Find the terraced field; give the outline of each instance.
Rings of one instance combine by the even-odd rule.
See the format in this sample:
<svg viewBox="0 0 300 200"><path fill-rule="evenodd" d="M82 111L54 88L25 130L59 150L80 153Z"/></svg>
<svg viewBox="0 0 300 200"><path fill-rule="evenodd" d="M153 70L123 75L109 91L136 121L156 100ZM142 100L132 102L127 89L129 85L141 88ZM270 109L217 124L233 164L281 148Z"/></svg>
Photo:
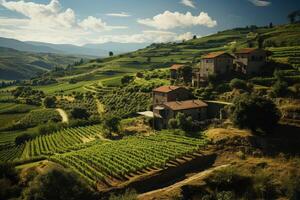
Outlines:
<svg viewBox="0 0 300 200"><path fill-rule="evenodd" d="M91 185L98 188L109 187L114 185L114 182L124 182L136 176L152 171L166 168L170 162L176 163L176 159L191 155L198 151L206 145L206 139L198 139L165 133L158 134L146 137L128 137L128 138L116 141L107 142L103 144L96 144L91 147L77 151L50 157L50 160L58 163L66 167L71 169L79 175Z"/></svg>
<svg viewBox="0 0 300 200"><path fill-rule="evenodd" d="M98 125L93 126L81 127L75 128L71 128L60 131L56 133L44 136L40 136L26 143L24 150L22 154L21 159L27 159L38 156L47 155L52 155L56 153L64 153L72 150L76 150L82 148L87 143L95 140L100 138L102 133L102 127Z"/></svg>
<svg viewBox="0 0 300 200"><path fill-rule="evenodd" d="M46 156L77 150L88 147L101 142L102 140L102 127L98 125L93 125L95 126L90 126L66 129L49 135L39 136L27 142L23 145L15 146L11 141L14 136L13 134L2 135L0 143L3 147L0 151L0 162L11 162L32 159L37 157Z"/></svg>

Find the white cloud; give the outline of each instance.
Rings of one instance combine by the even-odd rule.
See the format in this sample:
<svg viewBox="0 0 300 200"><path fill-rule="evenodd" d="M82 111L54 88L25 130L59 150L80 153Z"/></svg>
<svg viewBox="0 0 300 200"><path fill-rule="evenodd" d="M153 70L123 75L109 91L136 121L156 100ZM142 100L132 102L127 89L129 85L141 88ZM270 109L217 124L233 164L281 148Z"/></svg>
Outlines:
<svg viewBox="0 0 300 200"><path fill-rule="evenodd" d="M187 41L185 40L189 40L193 38L194 34L190 33L192 32L187 32L182 34L181 34L177 36L177 40L181 41L183 40Z"/></svg>
<svg viewBox="0 0 300 200"><path fill-rule="evenodd" d="M248 0L256 6L263 7L271 5L271 2L270 1L260 0Z"/></svg>
<svg viewBox="0 0 300 200"><path fill-rule="evenodd" d="M195 8L195 4L194 4L193 0L181 0L181 3L186 6L190 7Z"/></svg>
<svg viewBox="0 0 300 200"><path fill-rule="evenodd" d="M150 30L145 30L140 33L136 34L130 34L132 35L127 34L119 35L118 36L114 35L105 35L97 38L94 42L101 43L111 42L130 43L158 43L173 42L191 39L192 38L194 34L190 33L190 32L179 35L173 32L166 31Z"/></svg>
<svg viewBox="0 0 300 200"><path fill-rule="evenodd" d="M12 1L0 0L0 5L7 9L24 15L27 18L10 18L4 17L0 18L0 34L4 37L12 37L21 40L30 40L57 43L81 43L87 37L92 37L102 31L107 31L115 29L121 29L128 28L125 26L111 26L106 23L102 19L91 16L81 20L77 19L75 12L69 8L63 10L60 4L59 0L52 0L47 4L40 4L32 2L20 1Z"/></svg>
<svg viewBox="0 0 300 200"><path fill-rule="evenodd" d="M185 14L179 13L180 12L175 12L165 11L164 13L156 15L151 20L150 18L144 19L138 19L138 23L148 26L156 28L161 30L165 30L172 29L178 27L188 27L192 26L201 25L209 27L213 27L217 25L217 22L210 17L207 13L203 12L202 12L197 16L193 16L189 11Z"/></svg>
<svg viewBox="0 0 300 200"><path fill-rule="evenodd" d="M119 13L109 13L105 14L108 16L117 17L130 17L131 15L127 13L123 12Z"/></svg>

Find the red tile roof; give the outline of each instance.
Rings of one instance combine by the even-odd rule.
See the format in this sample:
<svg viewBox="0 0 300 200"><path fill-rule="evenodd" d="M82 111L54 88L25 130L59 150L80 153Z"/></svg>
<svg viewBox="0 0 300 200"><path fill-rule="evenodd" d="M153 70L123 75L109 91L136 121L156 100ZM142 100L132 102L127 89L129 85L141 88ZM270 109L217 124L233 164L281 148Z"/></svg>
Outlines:
<svg viewBox="0 0 300 200"><path fill-rule="evenodd" d="M224 54L226 54L230 56L230 57L234 57L232 55L223 51L218 51L220 52L212 52L207 54L201 57L205 59L210 59L215 58Z"/></svg>
<svg viewBox="0 0 300 200"><path fill-rule="evenodd" d="M175 64L171 66L170 69L177 70L185 66L186 65L180 64Z"/></svg>
<svg viewBox="0 0 300 200"><path fill-rule="evenodd" d="M167 93L178 89L182 87L174 86L163 86L153 89L154 92L158 92Z"/></svg>
<svg viewBox="0 0 300 200"><path fill-rule="evenodd" d="M169 102L165 102L164 105L172 110L178 111L179 110L183 110L194 109L198 108L207 107L208 105L204 102L200 100L187 100L185 101L177 101Z"/></svg>

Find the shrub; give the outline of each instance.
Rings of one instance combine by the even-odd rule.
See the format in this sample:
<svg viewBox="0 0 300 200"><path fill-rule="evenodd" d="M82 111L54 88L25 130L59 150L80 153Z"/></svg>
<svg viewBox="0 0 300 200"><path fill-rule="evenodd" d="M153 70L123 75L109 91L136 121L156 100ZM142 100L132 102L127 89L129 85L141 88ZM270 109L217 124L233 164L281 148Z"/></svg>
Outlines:
<svg viewBox="0 0 300 200"><path fill-rule="evenodd" d="M276 83L272 86L272 90L271 91L273 96L276 97L284 97L288 92L288 84L284 81L276 81Z"/></svg>
<svg viewBox="0 0 300 200"><path fill-rule="evenodd" d="M87 110L87 109L76 107L72 109L71 112L71 116L76 119L87 119L90 115Z"/></svg>
<svg viewBox="0 0 300 200"><path fill-rule="evenodd" d="M234 124L241 128L249 128L253 131L260 129L267 133L271 131L277 124L280 118L280 113L278 109L274 103L270 100L265 98L253 95L244 94L236 98L235 98L233 107L231 109L232 111L231 118Z"/></svg>
<svg viewBox="0 0 300 200"><path fill-rule="evenodd" d="M56 97L54 96L48 96L44 98L43 103L46 108L54 108L56 105Z"/></svg>
<svg viewBox="0 0 300 200"><path fill-rule="evenodd" d="M22 144L25 143L25 142L30 140L34 138L33 136L27 133L23 133L25 134L20 135L15 138L15 145L17 145L17 146Z"/></svg>
<svg viewBox="0 0 300 200"><path fill-rule="evenodd" d="M53 199L60 200L71 199L76 200L89 199L93 200L94 199L99 199L93 192L89 190L85 183L82 182L79 178L69 171L65 170L52 169L47 173L43 173L36 176L30 183L28 189L23 192L24 199L32 200L45 199Z"/></svg>
<svg viewBox="0 0 300 200"><path fill-rule="evenodd" d="M230 87L233 89L239 89L247 91L248 90L247 83L243 80L235 78L236 79L232 79L230 82Z"/></svg>
<svg viewBox="0 0 300 200"><path fill-rule="evenodd" d="M104 127L105 128L111 132L119 132L120 126L120 120L121 120L120 118L115 116L110 115L108 116L104 119L103 125Z"/></svg>
<svg viewBox="0 0 300 200"><path fill-rule="evenodd" d="M205 180L205 181L209 187L210 187L214 190L221 191L228 191L235 190L233 191L240 194L246 191L251 183L251 179L250 177L241 175L236 168L231 167L227 167L217 171L206 179Z"/></svg>

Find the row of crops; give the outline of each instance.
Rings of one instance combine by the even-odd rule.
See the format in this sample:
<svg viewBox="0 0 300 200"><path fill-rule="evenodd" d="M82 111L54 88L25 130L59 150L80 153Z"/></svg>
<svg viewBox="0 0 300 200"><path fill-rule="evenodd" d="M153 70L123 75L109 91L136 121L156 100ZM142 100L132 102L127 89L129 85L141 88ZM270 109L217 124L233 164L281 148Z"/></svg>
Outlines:
<svg viewBox="0 0 300 200"><path fill-rule="evenodd" d="M300 65L300 46L297 46L293 47L286 47L272 48L268 49L273 52L272 58L279 61L285 62L294 66L299 67Z"/></svg>
<svg viewBox="0 0 300 200"><path fill-rule="evenodd" d="M102 130L101 126L97 125L92 126L74 128L71 128L60 131L56 133L44 136L40 136L26 143L24 150L22 154L21 159L26 159L38 156L45 155L51 155L55 153L62 153L73 150L80 149L83 143L87 143L88 142L93 141L101 136Z"/></svg>
<svg viewBox="0 0 300 200"><path fill-rule="evenodd" d="M69 101L65 99L60 100L57 106L58 107L68 111L76 107L79 108L83 108L87 110L90 114L97 114L96 103L94 98L85 98L87 97L80 99L76 99L73 101Z"/></svg>
<svg viewBox="0 0 300 200"><path fill-rule="evenodd" d="M90 126L74 128L65 129L52 134L39 136L29 141L22 145L16 146L10 146L4 149L0 150L0 162L10 162L26 160L38 157L52 155L58 153L63 153L88 147L98 143L102 143L101 140L96 139L101 139L102 129L101 125L93 125L95 126Z"/></svg>
<svg viewBox="0 0 300 200"><path fill-rule="evenodd" d="M5 150L1 150L0 153L0 161L3 162L11 162L19 160L19 159L21 156L24 149L25 145L20 145L18 146L13 146Z"/></svg>
<svg viewBox="0 0 300 200"><path fill-rule="evenodd" d="M94 186L101 184L110 185L110 180L114 180L125 181L138 174L143 173L148 170L161 169L166 167L168 162L190 155L197 151L206 144L206 139L200 139L190 138L182 136L163 133L146 137L130 137L120 140L94 145L91 147L74 152L57 155L50 157L51 160L69 168L79 175L90 184Z"/></svg>
<svg viewBox="0 0 300 200"><path fill-rule="evenodd" d="M151 97L150 93L146 93L142 92L139 91L140 87L137 86L135 89L134 87L130 88L129 86L124 88L112 91L111 92L104 95L98 95L99 100L103 105L104 103L105 107L109 113L117 116L124 117L129 117L137 112L147 110L151 103Z"/></svg>

